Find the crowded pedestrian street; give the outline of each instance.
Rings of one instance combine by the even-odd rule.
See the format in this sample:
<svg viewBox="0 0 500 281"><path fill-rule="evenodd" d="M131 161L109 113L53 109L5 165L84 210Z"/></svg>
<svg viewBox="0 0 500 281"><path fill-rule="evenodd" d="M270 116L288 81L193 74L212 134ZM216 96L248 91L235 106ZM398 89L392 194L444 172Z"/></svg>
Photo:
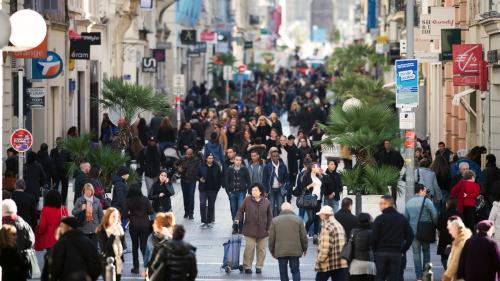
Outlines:
<svg viewBox="0 0 500 281"><path fill-rule="evenodd" d="M0 173L0 281L116 281L275 280L286 281L498 281L500 277L500 168L496 167L500 149L500 0L421 1L405 0L0 0Z"/></svg>

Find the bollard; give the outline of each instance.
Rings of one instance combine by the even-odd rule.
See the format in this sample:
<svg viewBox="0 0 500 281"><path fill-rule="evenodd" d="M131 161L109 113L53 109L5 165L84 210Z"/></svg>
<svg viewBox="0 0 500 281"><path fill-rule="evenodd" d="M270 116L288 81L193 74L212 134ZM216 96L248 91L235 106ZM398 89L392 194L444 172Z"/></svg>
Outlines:
<svg viewBox="0 0 500 281"><path fill-rule="evenodd" d="M425 266L425 270L423 276L422 281L434 281L432 269L433 266L432 263L427 263Z"/></svg>
<svg viewBox="0 0 500 281"><path fill-rule="evenodd" d="M116 281L116 269L114 263L114 258L112 257L108 257L106 260L107 266L106 264L105 273L105 281Z"/></svg>

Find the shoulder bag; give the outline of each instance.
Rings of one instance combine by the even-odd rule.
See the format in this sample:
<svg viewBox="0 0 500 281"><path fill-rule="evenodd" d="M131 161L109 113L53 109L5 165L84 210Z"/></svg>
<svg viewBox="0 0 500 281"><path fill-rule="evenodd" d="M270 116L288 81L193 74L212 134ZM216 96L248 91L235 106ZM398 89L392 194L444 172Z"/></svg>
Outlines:
<svg viewBox="0 0 500 281"><path fill-rule="evenodd" d="M305 209L311 209L316 208L317 203L318 199L316 195L310 193L308 194L303 193L303 194L298 197L297 200L297 207Z"/></svg>
<svg viewBox="0 0 500 281"><path fill-rule="evenodd" d="M423 210L425 205L426 198L425 196L420 210L417 224L416 235L416 239L420 241L428 243L432 243L435 242L436 234L436 228L433 222L432 221L432 216L430 222L425 222L421 221L421 218Z"/></svg>
<svg viewBox="0 0 500 281"><path fill-rule="evenodd" d="M340 257L348 262L351 262L353 258L354 254L354 231L342 249L341 254L340 252Z"/></svg>

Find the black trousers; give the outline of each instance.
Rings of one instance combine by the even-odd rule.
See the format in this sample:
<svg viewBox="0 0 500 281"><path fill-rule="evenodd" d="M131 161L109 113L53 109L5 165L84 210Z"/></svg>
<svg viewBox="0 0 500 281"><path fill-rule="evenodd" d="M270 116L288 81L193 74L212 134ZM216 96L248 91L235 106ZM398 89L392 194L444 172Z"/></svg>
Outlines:
<svg viewBox="0 0 500 281"><path fill-rule="evenodd" d="M200 204L200 210L201 222L204 223L210 223L214 222L215 218L215 203L217 196L218 192L217 190L213 191L212 190L210 191L201 191L199 192Z"/></svg>
<svg viewBox="0 0 500 281"><path fill-rule="evenodd" d="M67 203L68 185L68 179L66 175L57 175L54 181L54 188L55 190L59 190L59 185L61 182L61 191L62 201L65 206Z"/></svg>
<svg viewBox="0 0 500 281"><path fill-rule="evenodd" d="M314 223L314 233L316 236L319 232L319 216L315 214L321 209L321 200L318 200L317 203L316 208L306 210L308 217L308 219L305 226L306 230L306 232L308 232L311 225Z"/></svg>
<svg viewBox="0 0 500 281"><path fill-rule="evenodd" d="M138 228L130 227L129 230L132 242L133 267L137 269L139 269L139 264L138 251L140 247L140 249L143 257L146 253L147 241L150 233L150 229L148 228Z"/></svg>

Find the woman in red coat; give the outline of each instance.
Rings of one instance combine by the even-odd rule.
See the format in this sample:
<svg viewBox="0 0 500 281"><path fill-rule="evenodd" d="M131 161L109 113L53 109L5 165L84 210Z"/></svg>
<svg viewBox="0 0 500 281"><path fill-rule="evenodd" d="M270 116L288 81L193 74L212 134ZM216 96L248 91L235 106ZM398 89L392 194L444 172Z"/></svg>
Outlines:
<svg viewBox="0 0 500 281"><path fill-rule="evenodd" d="M44 202L44 206L41 211L40 217L40 221L36 228L35 235L35 251L41 251L47 249L52 248L56 242L55 234L58 227L60 223L61 219L68 216L68 212L66 207L62 206L62 198L60 194L57 190L52 190L47 193Z"/></svg>
<svg viewBox="0 0 500 281"><path fill-rule="evenodd" d="M480 187L475 181L475 174L471 169L463 173L463 179L454 186L451 191L451 196L457 199L457 210L463 214L463 219L465 226L469 228L474 234L475 224L475 207L477 198L480 193Z"/></svg>

